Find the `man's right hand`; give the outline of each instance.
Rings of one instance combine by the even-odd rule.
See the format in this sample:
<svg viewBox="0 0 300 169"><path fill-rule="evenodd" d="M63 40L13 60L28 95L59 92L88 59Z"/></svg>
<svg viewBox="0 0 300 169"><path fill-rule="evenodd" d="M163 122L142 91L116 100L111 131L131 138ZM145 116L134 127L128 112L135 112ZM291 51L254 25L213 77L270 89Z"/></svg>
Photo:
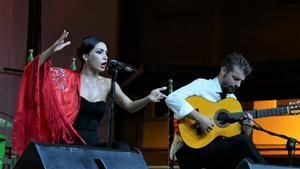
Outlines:
<svg viewBox="0 0 300 169"><path fill-rule="evenodd" d="M193 110L189 115L189 117L197 121L198 124L197 125L197 131L198 129L201 134L207 134L212 130L214 126L212 121L209 117L205 116L204 115L200 113L195 110Z"/></svg>

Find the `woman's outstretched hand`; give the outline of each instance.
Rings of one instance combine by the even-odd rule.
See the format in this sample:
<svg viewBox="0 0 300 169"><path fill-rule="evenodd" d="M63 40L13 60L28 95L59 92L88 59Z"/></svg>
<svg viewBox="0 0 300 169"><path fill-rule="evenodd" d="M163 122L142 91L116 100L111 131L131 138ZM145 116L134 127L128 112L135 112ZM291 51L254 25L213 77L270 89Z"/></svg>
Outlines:
<svg viewBox="0 0 300 169"><path fill-rule="evenodd" d="M69 34L69 32L65 30L64 30L62 34L59 39L56 40L56 41L51 47L54 53L55 52L62 50L65 46L67 46L71 44L71 42L69 41L65 42L65 38L67 38Z"/></svg>
<svg viewBox="0 0 300 169"><path fill-rule="evenodd" d="M161 92L162 91L166 90L168 88L166 87L162 87L160 88L159 88L152 90L150 94L149 93L148 98L153 102L161 102L159 101L167 97L166 95Z"/></svg>
<svg viewBox="0 0 300 169"><path fill-rule="evenodd" d="M53 53L61 50L66 46L70 45L72 43L69 41L65 42L65 38L67 38L69 33L65 29L59 39L57 39L53 45L48 48L48 49L41 53L39 60L39 66L43 64Z"/></svg>

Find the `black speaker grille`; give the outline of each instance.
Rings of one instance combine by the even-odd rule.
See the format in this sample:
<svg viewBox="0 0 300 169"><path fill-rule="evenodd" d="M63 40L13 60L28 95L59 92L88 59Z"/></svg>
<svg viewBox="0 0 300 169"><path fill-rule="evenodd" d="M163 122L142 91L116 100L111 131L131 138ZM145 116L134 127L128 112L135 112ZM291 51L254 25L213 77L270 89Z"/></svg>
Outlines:
<svg viewBox="0 0 300 169"><path fill-rule="evenodd" d="M48 144L30 143L18 161L14 169L54 169L119 169L146 169L148 168L141 153L137 151L122 151L110 149L100 148L81 146L57 145Z"/></svg>

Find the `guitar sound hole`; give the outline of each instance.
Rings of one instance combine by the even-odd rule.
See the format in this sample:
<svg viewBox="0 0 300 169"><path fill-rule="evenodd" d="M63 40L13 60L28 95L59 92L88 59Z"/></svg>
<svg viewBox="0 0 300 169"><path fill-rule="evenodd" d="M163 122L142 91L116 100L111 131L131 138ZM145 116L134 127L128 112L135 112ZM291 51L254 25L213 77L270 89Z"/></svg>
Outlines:
<svg viewBox="0 0 300 169"><path fill-rule="evenodd" d="M227 124L227 119L229 119L229 115L225 112L219 112L217 115L217 120L219 124L223 125Z"/></svg>

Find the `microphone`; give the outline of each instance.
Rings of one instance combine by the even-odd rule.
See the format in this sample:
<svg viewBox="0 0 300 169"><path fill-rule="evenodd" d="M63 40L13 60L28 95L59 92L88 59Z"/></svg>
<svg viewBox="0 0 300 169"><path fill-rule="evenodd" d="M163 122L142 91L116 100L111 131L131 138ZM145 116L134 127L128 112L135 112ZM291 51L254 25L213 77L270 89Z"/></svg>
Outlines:
<svg viewBox="0 0 300 169"><path fill-rule="evenodd" d="M126 72L136 72L136 69L130 65L124 63L117 60L111 60L110 63L111 66L117 69L122 70Z"/></svg>

